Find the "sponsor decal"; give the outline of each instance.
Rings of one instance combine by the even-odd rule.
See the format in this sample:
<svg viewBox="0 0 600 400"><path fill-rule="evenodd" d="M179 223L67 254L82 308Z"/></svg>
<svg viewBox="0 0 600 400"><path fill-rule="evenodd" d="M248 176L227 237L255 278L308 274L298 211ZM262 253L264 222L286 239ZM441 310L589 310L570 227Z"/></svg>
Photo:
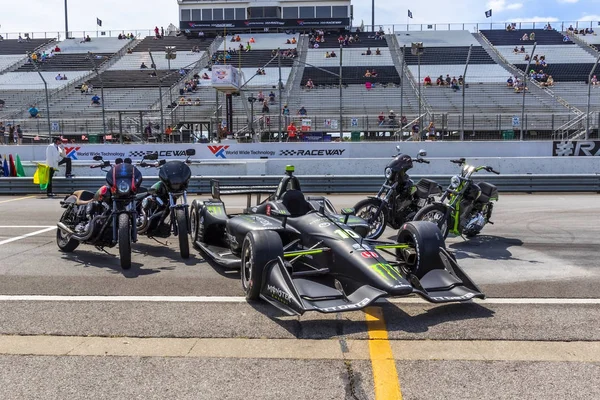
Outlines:
<svg viewBox="0 0 600 400"><path fill-rule="evenodd" d="M273 224L268 220L264 218L259 216L255 216L254 219L255 221L259 223L263 226L272 226Z"/></svg>
<svg viewBox="0 0 600 400"><path fill-rule="evenodd" d="M270 296L275 299L281 302L286 304L290 304L292 301L292 296L284 290L269 284L267 286L267 291Z"/></svg>
<svg viewBox="0 0 600 400"><path fill-rule="evenodd" d="M317 157L322 156L328 157L337 156L342 156L346 149L315 149L311 150L297 149L286 149L284 150L280 150L279 155L282 156L312 157L317 156Z"/></svg>
<svg viewBox="0 0 600 400"><path fill-rule="evenodd" d="M227 145L216 145L214 146L208 146L208 148L215 157L224 159L226 158L225 151L230 147Z"/></svg>
<svg viewBox="0 0 600 400"><path fill-rule="evenodd" d="M394 267L387 263L377 263L368 267L374 270L386 280L391 280L395 281L401 278L400 274L396 270Z"/></svg>
<svg viewBox="0 0 600 400"><path fill-rule="evenodd" d="M339 229L332 232L335 234L339 236L340 238L345 239L351 238L358 239L361 237L351 229Z"/></svg>
<svg viewBox="0 0 600 400"><path fill-rule="evenodd" d="M355 304L346 304L337 306L322 308L321 310L325 312L331 312L349 310L354 310L362 308L369 304L372 300L370 298L366 298Z"/></svg>
<svg viewBox="0 0 600 400"><path fill-rule="evenodd" d="M364 251L360 253L363 258L378 258L379 256L379 254L377 252L373 251Z"/></svg>
<svg viewBox="0 0 600 400"><path fill-rule="evenodd" d="M213 215L220 215L224 214L222 206L218 206L208 205L206 208L208 212L209 213Z"/></svg>
<svg viewBox="0 0 600 400"><path fill-rule="evenodd" d="M471 299L475 297L475 294L471 293L467 293L467 294L460 296L453 296L433 297L430 298L434 301L462 301Z"/></svg>
<svg viewBox="0 0 600 400"><path fill-rule="evenodd" d="M600 141L557 141L553 142L553 151L552 155L560 157L579 156L600 156Z"/></svg>
<svg viewBox="0 0 600 400"><path fill-rule="evenodd" d="M78 160L78 150L82 148L80 147L65 147L65 153L67 157L72 159L73 160Z"/></svg>
<svg viewBox="0 0 600 400"><path fill-rule="evenodd" d="M364 250L371 251L372 249L370 246L363 244L356 243L352 245L352 246L354 250Z"/></svg>
<svg viewBox="0 0 600 400"><path fill-rule="evenodd" d="M136 150L134 151L129 151L128 156L133 158L142 157L149 154L158 153L158 157L187 157L185 150L161 150L157 151L149 150ZM123 156L124 154L119 155Z"/></svg>
<svg viewBox="0 0 600 400"><path fill-rule="evenodd" d="M270 216L271 214L271 206L269 203L266 207L266 215Z"/></svg>

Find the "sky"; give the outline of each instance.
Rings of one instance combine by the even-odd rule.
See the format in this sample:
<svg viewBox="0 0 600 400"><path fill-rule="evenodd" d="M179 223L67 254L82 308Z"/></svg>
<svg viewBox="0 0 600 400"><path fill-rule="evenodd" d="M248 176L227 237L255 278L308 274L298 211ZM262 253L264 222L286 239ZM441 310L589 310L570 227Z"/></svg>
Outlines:
<svg viewBox="0 0 600 400"><path fill-rule="evenodd" d="M419 2L400 0L376 0L376 25L407 24L407 11L409 7L413 14L412 24L506 22L530 21L542 23L560 21L600 21L600 0L457 0L453 2L446 0L424 0ZM155 25L167 27L170 23L178 25L178 6L176 0L68 0L69 31L96 31L96 17L103 21L102 30L129 30L153 29ZM15 32L57 32L64 31L64 0L0 0L0 33ZM354 25L359 26L364 19L365 26L371 24L371 0L354 0ZM489 9L493 9L493 17L486 20L484 12Z"/></svg>

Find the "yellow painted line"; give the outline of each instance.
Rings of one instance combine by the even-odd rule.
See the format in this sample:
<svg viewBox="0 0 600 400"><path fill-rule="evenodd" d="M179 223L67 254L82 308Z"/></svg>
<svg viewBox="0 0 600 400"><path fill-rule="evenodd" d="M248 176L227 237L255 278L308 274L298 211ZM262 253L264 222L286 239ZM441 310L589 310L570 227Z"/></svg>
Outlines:
<svg viewBox="0 0 600 400"><path fill-rule="evenodd" d="M31 198L37 197L32 195L30 196L28 196L16 198L13 199L0 201L0 204L5 203L21 200Z"/></svg>
<svg viewBox="0 0 600 400"><path fill-rule="evenodd" d="M402 400L402 396L395 362L387 331L382 309L379 307L367 307L365 313L369 337L369 348L373 374L375 393L375 400Z"/></svg>

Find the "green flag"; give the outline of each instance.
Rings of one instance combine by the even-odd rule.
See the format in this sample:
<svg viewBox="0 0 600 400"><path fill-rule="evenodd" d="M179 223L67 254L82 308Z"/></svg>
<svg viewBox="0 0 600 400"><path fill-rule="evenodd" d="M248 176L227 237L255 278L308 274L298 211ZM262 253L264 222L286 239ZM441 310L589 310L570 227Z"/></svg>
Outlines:
<svg viewBox="0 0 600 400"><path fill-rule="evenodd" d="M23 166L20 159L20 157L17 153L16 158L16 169L17 177L24 177L26 176L25 173Z"/></svg>

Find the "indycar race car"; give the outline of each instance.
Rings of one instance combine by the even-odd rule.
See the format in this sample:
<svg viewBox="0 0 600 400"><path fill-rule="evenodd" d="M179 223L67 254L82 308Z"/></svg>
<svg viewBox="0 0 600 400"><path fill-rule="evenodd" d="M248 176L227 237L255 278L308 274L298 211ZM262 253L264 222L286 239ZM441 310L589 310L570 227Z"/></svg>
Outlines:
<svg viewBox="0 0 600 400"><path fill-rule="evenodd" d="M435 224L428 222L410 222L403 225L398 234L396 243L365 239L362 235L368 233L368 223L352 215L353 209L342 209L341 217L326 198L306 198L300 190L290 189L283 179L276 193L263 202L236 215L227 215L218 184L213 183L213 198L205 201L194 201L191 210L192 238L195 245L209 258L223 267L240 268L242 285L248 300L263 299L290 315L301 315L308 310L329 313L362 309L380 298L416 294L434 303L456 302L485 297L476 285L459 267L454 256L446 249L443 236ZM265 192L265 188L237 187L227 194L253 194Z"/></svg>

